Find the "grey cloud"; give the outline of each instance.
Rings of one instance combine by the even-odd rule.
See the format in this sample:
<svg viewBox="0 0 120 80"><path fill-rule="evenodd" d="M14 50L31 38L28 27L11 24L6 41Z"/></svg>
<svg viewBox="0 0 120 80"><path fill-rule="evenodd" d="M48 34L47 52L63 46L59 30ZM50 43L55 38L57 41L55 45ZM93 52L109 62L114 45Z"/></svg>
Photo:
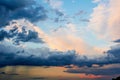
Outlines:
<svg viewBox="0 0 120 80"><path fill-rule="evenodd" d="M60 16L64 16L64 13L61 11L56 9L54 10L56 14L56 15Z"/></svg>
<svg viewBox="0 0 120 80"><path fill-rule="evenodd" d="M113 42L120 43L120 39L116 40Z"/></svg>
<svg viewBox="0 0 120 80"><path fill-rule="evenodd" d="M30 4L34 3L34 0L29 1L27 0L19 0L21 1L15 0L10 1L12 0L1 0L0 3L0 5L5 7L6 8L10 9L11 10L15 10L15 9L24 7L28 5L32 5Z"/></svg>
<svg viewBox="0 0 120 80"><path fill-rule="evenodd" d="M80 19L80 21L85 22L90 22L89 19Z"/></svg>
<svg viewBox="0 0 120 80"><path fill-rule="evenodd" d="M74 14L77 16L87 13L83 10L81 10L76 13Z"/></svg>
<svg viewBox="0 0 120 80"><path fill-rule="evenodd" d="M47 48L39 48L35 50L33 49L29 49L24 51L24 53L17 53L18 51L22 51L16 48L11 48L7 46L3 45L0 45L1 50L0 53L0 66L3 67L1 66L14 65L29 65L33 66L31 65L38 66L62 66L71 64L71 63L75 58L75 53L73 51L63 52L55 51L51 51Z"/></svg>
<svg viewBox="0 0 120 80"><path fill-rule="evenodd" d="M120 44L117 45L113 46L112 45L111 49L106 52L107 54L108 52L108 58L111 56L113 60L113 61L118 62L120 63Z"/></svg>
<svg viewBox="0 0 120 80"><path fill-rule="evenodd" d="M114 67L116 66L114 64L112 68L109 67L105 68L106 65L105 65L101 67L83 67L74 69L70 68L65 71L65 72L72 73L83 73L88 74L101 75L113 75L120 74L120 68L118 67ZM118 65L119 66L120 66L120 64Z"/></svg>
<svg viewBox="0 0 120 80"><path fill-rule="evenodd" d="M47 12L44 8L43 6L39 5L37 5L35 0L29 0L31 1L25 0L18 0L20 1L16 0L11 0L13 1L5 0L1 0L0 3L0 13L1 11L0 16L0 27L2 27L8 24L10 22L8 21L20 19L24 18L32 22L36 22L40 20L43 20L47 19L47 15L46 11Z"/></svg>
<svg viewBox="0 0 120 80"><path fill-rule="evenodd" d="M83 73L87 74L102 75L111 75L120 74L120 44L114 46L112 46L111 49L104 53L108 55L107 56L103 58L102 59L101 57L102 61L95 61L95 58L94 61L89 60L91 61L84 61L83 65L84 63L86 66L86 62L88 66L88 64L92 65L89 67L82 67L74 69L72 67L69 68L69 66L68 67L69 69L65 71L65 72L74 73ZM92 66L93 64L97 64L98 66L99 67L94 67ZM111 64L112 67L110 67ZM107 65L109 66L106 66Z"/></svg>
<svg viewBox="0 0 120 80"><path fill-rule="evenodd" d="M15 10L15 9L24 7L28 5L32 5L30 4L34 3L34 0L29 1L27 0L19 0L21 1L15 0L10 1L12 0L1 0L0 3L0 5L5 7L6 8L11 10Z"/></svg>
<svg viewBox="0 0 120 80"><path fill-rule="evenodd" d="M88 59L90 58L86 56L82 56L78 54L77 54L75 50L67 51L65 52L53 50L52 51L48 48L42 47L43 48L30 49L24 48L26 49L20 48L20 49L16 47L8 47L4 45L1 44L0 47L0 64L1 66L14 65L29 65L33 66L31 65L38 66L60 66L74 65L80 67L85 66L92 67L93 64L96 64L100 66L111 64L116 64L120 63L120 58L119 60L120 52L120 45L114 46L116 47L111 47L111 50L109 50L106 52L104 57L102 56L98 57L100 58ZM21 42L22 41L24 41L22 36ZM100 73L101 72L103 70L99 70ZM68 66L69 69L70 66ZM107 73L107 70L106 71Z"/></svg>
<svg viewBox="0 0 120 80"><path fill-rule="evenodd" d="M56 23L61 22L63 22L68 21L66 20L63 18L63 19L58 17L54 19L55 24Z"/></svg>
<svg viewBox="0 0 120 80"><path fill-rule="evenodd" d="M107 64L115 63L119 63L119 61L116 62L116 59L111 59L109 60L108 58L104 57L96 59L89 59L89 58L85 56L81 56L78 54L73 50L64 52L58 51L54 51L54 50L52 51L48 48L43 48L45 47L34 49L25 49L21 48L19 49L12 47L8 47L4 45L0 45L0 50L1 48L0 55L0 66L3 67L1 66L14 65L23 65L40 66L61 66L72 65L70 64L75 65L79 67L82 66L86 66L90 67L94 64L100 65L101 66Z"/></svg>
<svg viewBox="0 0 120 80"><path fill-rule="evenodd" d="M12 39L12 40L14 44L19 44L21 42L31 42L40 43L44 43L44 41L38 36L38 32L34 31L36 30L30 30L26 28L30 25L26 26L20 25L19 26L17 22L12 22L12 24L8 26L12 27L7 31L5 30L7 29L1 29L0 32L0 41L2 41L6 38L7 39ZM19 31L20 28L21 31Z"/></svg>
<svg viewBox="0 0 120 80"><path fill-rule="evenodd" d="M0 41L4 40L4 37L5 39L7 35L8 37L8 33L6 31L2 30L0 32Z"/></svg>
<svg viewBox="0 0 120 80"><path fill-rule="evenodd" d="M53 22L59 23L57 22L62 22L66 21L64 12L58 8L53 8L52 5L54 5L53 2L54 4L54 0L45 0L45 2L47 2L51 7L51 11L57 16L53 19L55 21Z"/></svg>

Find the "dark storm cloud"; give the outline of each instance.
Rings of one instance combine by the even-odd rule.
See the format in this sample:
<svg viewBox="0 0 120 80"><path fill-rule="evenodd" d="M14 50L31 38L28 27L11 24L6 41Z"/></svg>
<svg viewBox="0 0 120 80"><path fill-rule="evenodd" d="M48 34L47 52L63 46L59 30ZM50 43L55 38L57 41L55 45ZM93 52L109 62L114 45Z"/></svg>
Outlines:
<svg viewBox="0 0 120 80"><path fill-rule="evenodd" d="M52 51L48 48L43 48L45 47L34 49L27 49L19 48L11 46L8 46L0 44L0 66L15 65L23 65L40 66L59 66L74 65L80 67L85 66L92 67L93 64L96 64L100 66L111 64L115 64L120 63L120 58L119 60L120 54L120 45L117 45L113 47L111 47L111 50L109 50L106 52L104 57L102 56L98 57L100 58L88 59L90 58L86 56L82 56L76 53L77 52L73 50L64 52L52 50ZM21 41L25 41L24 40L23 38L24 34L21 39L21 36L19 36ZM100 73L101 72L103 70L99 70ZM31 34L30 32L29 34ZM34 35L34 32L33 33ZM26 38L26 35L25 36ZM25 40L26 42L26 39Z"/></svg>
<svg viewBox="0 0 120 80"><path fill-rule="evenodd" d="M37 5L35 0L0 0L0 27L3 26L7 25L9 22L9 21L14 20L20 19L24 18L32 22L36 22L40 20L45 20L47 18L46 11L43 6L39 5Z"/></svg>
<svg viewBox="0 0 120 80"><path fill-rule="evenodd" d="M8 33L6 31L2 30L0 32L0 41L5 40L3 39L7 37L8 38L9 38Z"/></svg>
<svg viewBox="0 0 120 80"><path fill-rule="evenodd" d="M14 42L12 43L19 44L21 42L33 42L38 43L36 42L43 43L45 42L40 38L39 39L38 32L34 31L36 30L31 30L27 29L27 27L30 28L28 27L29 25L28 26L18 25L18 23L14 21L14 23L13 21L11 25L10 26L9 24L10 28L7 32L6 29L4 29L0 30L0 41L3 41L5 39L10 39ZM19 31L20 30L22 31Z"/></svg>
<svg viewBox="0 0 120 80"><path fill-rule="evenodd" d="M116 63L120 63L119 61L116 61L116 59L108 59L111 58L113 57L110 57L110 56L106 58L107 57L95 59L88 59L85 55L84 57L77 54L74 50L65 52L56 51L52 51L48 48L44 48L30 49L21 49L23 48L18 49L13 47L8 47L4 45L0 45L0 64L1 68L2 66L13 65L11 66L16 65L24 65L39 66L61 66L72 65L70 64L75 65L80 67L81 66L86 66L90 67L94 64L100 65L101 66L107 64Z"/></svg>
<svg viewBox="0 0 120 80"><path fill-rule="evenodd" d="M7 32L3 30L1 30L0 33L0 41L4 40L5 38L9 39L13 38L12 39L15 44L19 44L20 40L22 42L37 42L44 43L44 40L43 42L41 38L38 38L38 33L33 31L29 30L27 34L24 30L21 32L17 32L13 31L13 33L11 29L10 32Z"/></svg>
<svg viewBox="0 0 120 80"><path fill-rule="evenodd" d="M16 52L20 50L18 49L19 50L15 49L15 51L9 47L2 45L0 45L0 47L2 50L0 52L0 65L1 67L9 65L24 65L39 66L62 66L71 64L73 60L74 60L76 56L74 52L73 54L73 51L69 52L71 51L65 53L56 51L51 51L48 49L44 48L40 49L40 47L37 52L32 49L28 51L24 51L24 53L18 53ZM9 51L4 51L7 50ZM35 55L38 54L40 55ZM32 53L29 53L30 52Z"/></svg>

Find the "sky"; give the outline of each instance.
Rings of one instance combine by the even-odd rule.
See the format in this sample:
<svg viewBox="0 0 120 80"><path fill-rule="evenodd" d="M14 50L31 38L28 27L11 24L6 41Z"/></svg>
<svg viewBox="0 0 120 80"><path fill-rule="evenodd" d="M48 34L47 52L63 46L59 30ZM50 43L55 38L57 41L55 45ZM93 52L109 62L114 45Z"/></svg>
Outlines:
<svg viewBox="0 0 120 80"><path fill-rule="evenodd" d="M120 32L119 34L120 28L120 9L119 0L0 0L0 79L5 80L19 80L23 79L28 80L82 80L111 80L115 77L120 76Z"/></svg>

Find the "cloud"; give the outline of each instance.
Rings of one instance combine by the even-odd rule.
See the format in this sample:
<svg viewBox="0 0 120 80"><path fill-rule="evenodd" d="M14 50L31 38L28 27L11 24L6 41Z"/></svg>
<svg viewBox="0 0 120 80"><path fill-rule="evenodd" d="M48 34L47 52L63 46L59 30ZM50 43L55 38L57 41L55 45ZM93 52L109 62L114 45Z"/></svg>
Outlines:
<svg viewBox="0 0 120 80"><path fill-rule="evenodd" d="M116 40L113 42L120 43L120 39Z"/></svg>
<svg viewBox="0 0 120 80"><path fill-rule="evenodd" d="M68 65L72 63L72 60L74 60L76 55L75 55L74 51L63 52L57 51L50 51L50 49L49 48L45 48L31 49L25 49L25 51L23 48L17 48L13 46L9 47L10 46L0 45L1 50L0 51L0 66L3 67L1 66L14 65L29 65L33 66L31 65L38 66L61 66ZM23 49L24 51L25 52L19 52Z"/></svg>
<svg viewBox="0 0 120 80"><path fill-rule="evenodd" d="M58 1L54 0L45 0L52 8L56 10L57 8L57 10L61 9L61 7L63 3L61 0L56 0Z"/></svg>
<svg viewBox="0 0 120 80"><path fill-rule="evenodd" d="M88 56L83 56L79 54L77 54L75 50L61 51L55 50L49 49L51 48L43 47L34 49L25 47L21 47L19 46L17 47L13 45L13 46L10 45L8 46L1 43L0 46L0 67L9 66L24 65L29 66L27 65L32 66L61 66L74 65L79 67L82 66L86 66L90 67L95 64L101 66L102 66L106 64L115 64L120 63L120 61L117 55L116 54L112 54L113 56L108 55L104 55L104 57L95 58L90 60ZM109 52L108 54L110 54ZM111 68L110 70L112 70Z"/></svg>
<svg viewBox="0 0 120 80"><path fill-rule="evenodd" d="M5 7L11 10L15 10L15 9L24 7L28 5L32 5L30 4L34 3L34 0L30 1L24 0L19 1L19 2L16 0L8 1L10 0L3 0L5 1L0 1L0 5Z"/></svg>
<svg viewBox="0 0 120 80"><path fill-rule="evenodd" d="M9 23L10 24L5 27L1 28L0 41L1 39L0 48L0 64L2 68L2 66L13 65L18 65L45 66L63 66L70 65L83 66L87 66L91 67L93 64L97 64L101 66L105 64L118 63L120 63L119 57L119 46L118 46L114 48L112 46L111 50L107 51L106 53L102 53L102 56L96 56L98 57L93 56L95 53L92 54L89 51L90 50L94 49L87 45L81 38L77 37L76 32L76 28L74 24L67 24L65 28L61 27L54 33L53 31L53 34L45 34L41 29L36 26L35 26L30 22L24 19L20 19L22 20L14 20ZM44 43L48 46L47 47L41 46L43 47L39 48L34 49L26 47L11 45L5 44L1 42L7 39L11 42L20 44L22 42L35 42ZM86 51L88 50L89 54ZM91 54L92 56L92 58L91 59ZM68 35L71 34L70 36ZM76 44L78 45L75 45Z"/></svg>
<svg viewBox="0 0 120 80"><path fill-rule="evenodd" d="M120 58L119 60L120 54L120 44L114 46L112 46L110 50L107 51L108 55L108 56L112 56L115 61L116 62L120 62Z"/></svg>
<svg viewBox="0 0 120 80"><path fill-rule="evenodd" d="M47 33L45 38L45 36L40 37L43 38L47 45L52 49L56 49L60 51L75 50L78 54L82 55L89 56L89 58L99 57L100 56L104 55L103 53L105 49L99 48L100 47L95 47L90 45L86 42L85 41L81 36L80 38L81 34L81 33L78 33L78 30L76 25L71 23L67 24L65 26L61 26L57 29L56 29L52 32L48 34ZM82 32L82 28L81 31Z"/></svg>
<svg viewBox="0 0 120 80"><path fill-rule="evenodd" d="M0 41L4 40L5 37L8 37L8 35L6 31L2 30L0 32Z"/></svg>
<svg viewBox="0 0 120 80"><path fill-rule="evenodd" d="M59 10L55 10L55 13L60 17L64 15L64 13L63 12Z"/></svg>
<svg viewBox="0 0 120 80"><path fill-rule="evenodd" d="M104 53L107 54L106 57L104 55L104 59L102 56L101 60L103 61L94 61L98 59L94 59L93 62L91 59L90 62L87 62L87 61L82 64L88 64L86 65L90 64L91 66L88 67L84 66L85 67L81 66L83 67L70 66L66 67L69 68L64 72L73 73L83 73L87 74L100 75L116 75L120 74L120 58L119 60L120 52L120 44L118 44L116 45L111 47L111 49Z"/></svg>
<svg viewBox="0 0 120 80"><path fill-rule="evenodd" d="M80 21L85 22L90 22L89 19L80 19Z"/></svg>
<svg viewBox="0 0 120 80"><path fill-rule="evenodd" d="M33 7L31 3L27 3L27 1L23 6L23 4L19 6L12 6L10 4L6 6L6 3L5 5L1 4L3 6L1 7L0 8L1 12L5 12L7 14L0 13L3 15L1 19L4 19L0 21L3 21L3 23L5 18L5 23L2 24L2 25L7 23L6 21L11 22L6 26L1 28L0 31L0 41L5 41L3 40L7 39L11 41L16 44L20 44L22 42L35 42L44 43L49 47L47 48L43 48L45 47L34 49L30 49L26 48L24 49L21 47L9 46L0 44L0 64L1 66L14 65L25 65L44 66L64 66L74 64L72 65L81 66L87 66L91 67L94 64L102 65L107 64L116 63L120 63L117 54L114 53L119 51L120 50L116 51L112 49L104 54L103 52L101 56L94 54L99 52L99 50L97 51L92 45L92 47L86 43L85 42L82 38L78 37L77 30L74 24L70 23L65 26L67 27L61 27L56 31L50 34L46 34L40 29L32 24L31 22L35 22L37 21L46 19L46 9L45 11L44 7L40 6L37 5ZM54 9L55 12L56 10L56 14L60 17L64 15L63 13L59 12L59 8ZM10 8L7 8L7 6L11 6ZM23 19L20 18L25 18L25 20ZM26 20L27 18L28 20L28 21ZM16 19L18 20L13 20Z"/></svg>
<svg viewBox="0 0 120 80"><path fill-rule="evenodd" d="M55 19L54 17L54 22L56 22L56 23L65 21L65 14L62 8L63 2L60 0L55 1L57 0L45 0L46 4L47 2L49 6L50 4L51 10L51 11L55 13L56 17Z"/></svg>
<svg viewBox="0 0 120 80"><path fill-rule="evenodd" d="M78 11L78 12L74 14L75 18L77 15L77 17L82 15L87 13L85 12L87 11L81 10Z"/></svg>
<svg viewBox="0 0 120 80"><path fill-rule="evenodd" d="M15 0L10 1L8 0L3 0L5 1L0 1L0 13L1 11L0 16L0 27L7 25L9 22L9 21L14 20L21 19L23 18L28 20L32 22L36 22L40 20L45 20L47 18L46 11L41 5L37 5L35 0L27 1L29 0L19 0L21 1Z"/></svg>
<svg viewBox="0 0 120 80"><path fill-rule="evenodd" d="M8 39L13 41L13 43L18 44L21 42L35 42L44 43L44 41L37 35L39 35L37 31L34 29L36 27L32 25L29 21L23 20L14 20L10 22L10 25L9 25L4 28L0 30L0 41L3 41L4 39Z"/></svg>
<svg viewBox="0 0 120 80"><path fill-rule="evenodd" d="M100 38L105 39L109 41L113 41L119 39L120 39L120 32L119 34L120 29L119 24L120 26L119 21L120 23L120 17L119 12L120 14L120 8L119 10L120 4L119 6L120 1L119 0L113 1L115 0L94 0L94 1L99 3L97 3L98 5L94 8L93 9L93 14L92 12L90 22L88 26L90 27L88 28L95 32L96 35Z"/></svg>
<svg viewBox="0 0 120 80"><path fill-rule="evenodd" d="M83 73L87 74L100 75L105 75L103 76L108 75L115 75L120 74L120 64L108 64L110 65L105 65L98 67L82 67L73 69L71 68L65 71L65 72L72 73Z"/></svg>

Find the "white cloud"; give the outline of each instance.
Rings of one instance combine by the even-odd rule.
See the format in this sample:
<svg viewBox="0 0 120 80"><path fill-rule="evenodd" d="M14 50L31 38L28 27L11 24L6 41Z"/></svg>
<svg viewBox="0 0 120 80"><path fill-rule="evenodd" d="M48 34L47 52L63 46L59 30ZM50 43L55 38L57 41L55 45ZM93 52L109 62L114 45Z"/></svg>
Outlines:
<svg viewBox="0 0 120 80"><path fill-rule="evenodd" d="M93 14L92 12L90 21L89 25L89 28L95 32L99 38L102 38L110 41L115 40L120 38L120 31L119 33L120 29L120 16L119 12L120 14L120 9L119 9L120 7L119 2L120 4L120 0L100 0L97 6L93 9Z"/></svg>
<svg viewBox="0 0 120 80"><path fill-rule="evenodd" d="M57 10L61 9L61 7L63 3L61 0L46 0L46 2L48 2L50 6L54 9L59 9Z"/></svg>

